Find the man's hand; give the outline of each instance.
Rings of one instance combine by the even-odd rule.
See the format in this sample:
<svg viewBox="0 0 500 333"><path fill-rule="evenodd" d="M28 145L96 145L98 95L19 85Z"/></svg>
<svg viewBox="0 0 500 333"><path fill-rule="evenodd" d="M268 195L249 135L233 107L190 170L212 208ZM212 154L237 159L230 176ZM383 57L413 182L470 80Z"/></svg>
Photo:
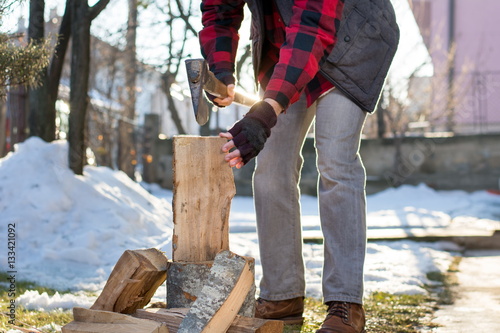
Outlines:
<svg viewBox="0 0 500 333"><path fill-rule="evenodd" d="M253 105L249 112L245 116L242 120L238 121L227 133L220 133L219 135L229 140L222 148L223 152L229 153L224 157L230 166L240 168L258 154L262 150L267 139L271 133L271 128L277 123L277 116L281 111L279 104L271 105L268 101L260 101ZM237 148L231 152L229 152L232 148Z"/></svg>
<svg viewBox="0 0 500 333"><path fill-rule="evenodd" d="M213 100L213 101L217 106L222 107L229 106L234 100L235 91L234 93L235 87L235 85L234 84L230 84L228 85L227 86L227 94L228 96L224 98L215 97Z"/></svg>
<svg viewBox="0 0 500 333"><path fill-rule="evenodd" d="M228 106L234 101L235 90L235 86L234 84L231 84L227 85L227 97L223 98L217 97L205 91L206 97L216 106L222 108Z"/></svg>

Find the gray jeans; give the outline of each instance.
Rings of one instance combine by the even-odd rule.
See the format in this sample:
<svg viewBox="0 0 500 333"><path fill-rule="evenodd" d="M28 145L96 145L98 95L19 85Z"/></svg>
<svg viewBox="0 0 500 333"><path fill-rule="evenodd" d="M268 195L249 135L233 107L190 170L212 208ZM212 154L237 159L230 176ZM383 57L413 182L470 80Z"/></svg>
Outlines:
<svg viewBox="0 0 500 333"><path fill-rule="evenodd" d="M305 292L304 263L302 253L301 217L299 182L303 159L301 152L306 135L315 116L315 143L319 176L318 200L322 231L324 238L323 293L324 301L341 301L362 303L363 291L363 270L366 247L365 171L359 153L360 138L366 115L363 111L338 90L334 89L316 101L311 107L307 108L304 98L291 106L285 114L280 115L268 141L258 157L253 182L260 252L263 275L260 285L260 297L269 300L281 300L304 296Z"/></svg>

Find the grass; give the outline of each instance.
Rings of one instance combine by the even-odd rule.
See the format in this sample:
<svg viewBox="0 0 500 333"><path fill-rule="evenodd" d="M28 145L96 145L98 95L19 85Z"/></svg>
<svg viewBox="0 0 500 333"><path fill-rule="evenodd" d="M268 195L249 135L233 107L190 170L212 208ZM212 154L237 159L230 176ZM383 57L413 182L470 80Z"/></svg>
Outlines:
<svg viewBox="0 0 500 333"><path fill-rule="evenodd" d="M424 326L429 327L430 324L428 319L433 311L432 300L428 295L397 295L386 293L378 292L370 295L365 301L364 306L367 320L366 325L367 332L374 333L416 333L420 327ZM326 306L322 304L319 300L308 298L305 304L305 315L306 319L302 328L295 326L286 327L285 333L306 333L315 332L320 326L326 315Z"/></svg>
<svg viewBox="0 0 500 333"><path fill-rule="evenodd" d="M454 303L456 296L456 294L453 287L457 285L458 281L455 273L458 272L458 267L462 258L461 256L455 256L447 272L443 273L438 271L436 272L431 272L427 274L427 278L432 281L435 281L439 283L437 286L426 286L426 288L433 297L437 298L437 305L449 305Z"/></svg>
<svg viewBox="0 0 500 333"><path fill-rule="evenodd" d="M72 315L71 311L62 311L58 310L46 312L28 310L17 304L15 313L16 317L16 326L26 329L31 329L35 327L39 328L44 327L43 332L57 332L57 325L64 325L72 320ZM8 308L11 298L9 295L9 289L8 284L4 291L4 289L2 284L0 295L0 305L1 309L0 324L0 332L4 332L14 327L9 322L10 318L8 316ZM50 296L54 295L57 292L61 293L66 292L40 286L33 282L16 280L15 289L16 298L28 290L35 290L41 293L45 292ZM0 283L8 283L8 274L0 272Z"/></svg>
<svg viewBox="0 0 500 333"><path fill-rule="evenodd" d="M453 301L454 295L450 288L456 283L454 276L461 258L457 256L447 273L432 272L427 275L429 280L439 282L439 286L427 286L430 295L397 295L380 292L374 293L365 299L364 306L367 320L366 325L367 333L417 333L421 327L433 327L430 321L431 315L436 308L436 304L448 304ZM72 314L70 310L44 312L27 310L19 306L16 310L16 325L22 328L27 332L32 328L36 327L42 332L60 332L58 326L63 326L72 320ZM305 298L305 321L303 326L289 326L285 328L285 333L304 333L315 332L320 326L326 315L326 306L319 300L311 298ZM16 281L16 296L22 295L26 290L36 290L41 293L45 292L49 295L54 295L57 290L40 286L32 282ZM0 296L0 304L3 314L0 318L0 332L4 332L13 327L8 323L9 318L5 315L10 299L7 291L2 289ZM0 282L7 282L8 275L0 272ZM65 291L57 291L61 294Z"/></svg>

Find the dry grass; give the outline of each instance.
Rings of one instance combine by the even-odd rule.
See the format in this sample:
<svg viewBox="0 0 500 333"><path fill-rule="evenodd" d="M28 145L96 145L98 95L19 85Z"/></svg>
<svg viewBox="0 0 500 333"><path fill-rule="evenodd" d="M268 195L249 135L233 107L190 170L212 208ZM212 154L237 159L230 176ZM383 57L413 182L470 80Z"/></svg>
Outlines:
<svg viewBox="0 0 500 333"><path fill-rule="evenodd" d="M448 298L446 285L450 283L447 276L438 273L429 275L430 279L443 281L444 286L438 300L426 295L396 295L385 293L374 293L367 298L364 305L367 319L366 330L371 333L416 333L422 327L430 327L429 319L434 311L436 302L445 302ZM19 306L16 310L16 325L28 331L37 332L32 328L37 328L41 332L60 332L60 327L71 321L72 317L71 311L55 311L45 312L26 310ZM302 327L292 326L285 329L285 333L304 333L315 332L320 326L326 314L326 307L321 301L311 298L305 298L305 322ZM9 318L5 315L9 301L8 292L3 290L0 294L0 304L3 314L0 318L0 333L13 328L8 322ZM18 282L16 286L17 295L21 295L27 290L35 290L53 295L56 291L52 289L41 287L29 282ZM5 281L7 276L0 272L0 280Z"/></svg>

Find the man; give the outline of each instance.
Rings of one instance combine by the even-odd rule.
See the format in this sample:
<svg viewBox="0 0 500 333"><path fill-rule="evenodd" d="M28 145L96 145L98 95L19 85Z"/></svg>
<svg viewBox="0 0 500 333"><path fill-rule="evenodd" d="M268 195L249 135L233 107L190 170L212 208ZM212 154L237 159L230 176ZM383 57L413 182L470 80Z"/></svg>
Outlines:
<svg viewBox="0 0 500 333"><path fill-rule="evenodd" d="M398 43L399 32L390 0L203 0L201 6L203 27L199 35L202 52L214 74L228 86L228 98L210 98L218 106L230 106L234 95L234 65L244 4L248 5L252 15L253 64L256 76L263 92L263 100L255 104L246 115L227 132L219 135L229 140L222 148L230 166L239 168L258 155L254 177L254 196L263 276L260 285L260 296L256 304L256 317L283 320L288 323L302 323L305 288L298 185L303 162L301 151L305 138L314 119L319 181L318 191L320 218L324 239L323 298L328 307L328 314L319 332L364 332L365 318L363 307L363 269L366 245L365 200L365 171L358 153L361 133L367 112L373 112Z"/></svg>

